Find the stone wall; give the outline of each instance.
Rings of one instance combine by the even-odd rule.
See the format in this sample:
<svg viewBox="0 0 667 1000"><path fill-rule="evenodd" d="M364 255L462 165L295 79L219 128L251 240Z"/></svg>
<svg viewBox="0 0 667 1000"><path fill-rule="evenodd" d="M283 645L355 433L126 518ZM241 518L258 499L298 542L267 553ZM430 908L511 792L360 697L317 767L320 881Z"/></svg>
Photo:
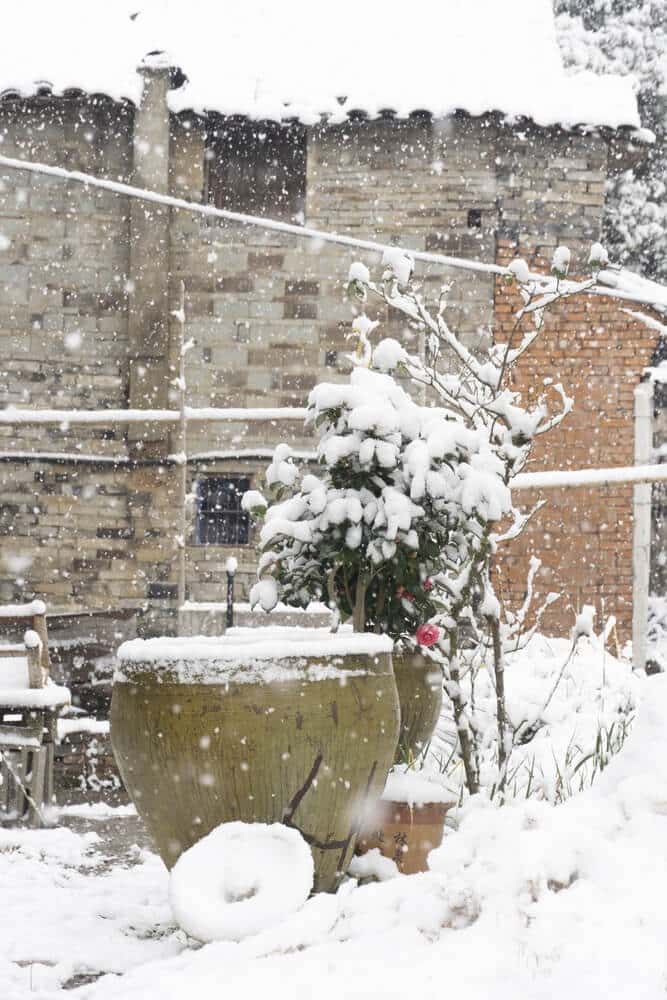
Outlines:
<svg viewBox="0 0 667 1000"><path fill-rule="evenodd" d="M524 254L549 256L550 249L564 241L579 255L599 233L609 146L600 136L504 126L494 118L457 116L438 124L418 115L403 123L387 118L307 131L306 222L312 226L490 263L513 254L512 239ZM167 456L179 448L177 435L160 430L146 446L139 435L111 425L100 428L0 426L0 601L42 595L51 607L132 608L143 614L143 631L174 630L176 606L177 469ZM131 269L157 267L160 259L129 254L134 222L125 198L47 178L7 171L0 177L0 231L10 242L0 253L0 405L70 408L122 407L142 392L129 370L142 351L131 336L138 282ZM188 399L192 406L243 407L302 405L315 382L345 377L351 312L343 291L350 261L360 256L376 270L378 257L297 237L206 220L183 211L170 211L168 230L169 311L178 307L181 283L185 285L186 335L196 341L187 358ZM601 387L590 397L584 368L569 367L573 352L554 338L525 372L525 384L564 367L585 402L575 425L582 434L543 458L551 468L566 460L603 465L610 458L602 441L631 440L630 388L605 386L605 373L633 382L643 365L645 340L635 335L636 358L623 351L628 321L611 315L616 305L591 303L569 328L580 362L591 357ZM133 176L133 111L101 100L39 98L29 102L0 103L2 152L130 181ZM257 422L189 425L190 477L242 472L258 486L265 460L278 439L286 439L305 452L313 445L298 422ZM453 281L449 319L474 349L483 344L495 316L503 328L510 306L488 275L434 265L420 266L426 296L435 297L444 281ZM207 125L195 116L182 115L170 121L168 185L172 194L198 202L204 195ZM254 571L254 547L198 546L188 539L188 595L197 600L222 600L227 556L239 557L239 596L243 598ZM175 317L167 315L167 358L156 358L167 402L176 403L168 381L177 371L181 329ZM378 308L383 331L417 348L416 334ZM611 363L605 338L584 331L589 323L606 323L623 364ZM609 567L617 593L629 594L626 566ZM589 577L574 576L572 602L585 599ZM579 519L579 500L563 497L568 519ZM597 434L590 441L593 401L603 413ZM81 461L45 459L43 453L81 454Z"/></svg>
<svg viewBox="0 0 667 1000"><path fill-rule="evenodd" d="M101 611L116 607L133 608L147 616L146 627L156 631L173 628L176 614L176 471L173 464L140 466L128 464L118 467L39 460L0 461L0 600L9 601L28 599L36 595L44 599L50 609L87 609ZM226 586L224 564L231 554L239 560L237 595L243 600L255 570L255 555L252 546L233 547L195 544L191 536L188 563L188 595L195 600L223 600ZM192 465L190 489L199 475L239 472L239 461L227 460ZM242 463L243 472L258 480L264 466L256 460Z"/></svg>
<svg viewBox="0 0 667 1000"><path fill-rule="evenodd" d="M0 599L7 601L24 596L41 595L50 607L104 607L130 595L125 584L119 587L117 582L118 562L127 547L129 483L123 475L104 466L37 460L29 461L0 461L0 493L2 500L0 523L0 541L2 560ZM47 452L53 446L39 446Z"/></svg>
<svg viewBox="0 0 667 1000"><path fill-rule="evenodd" d="M0 250L0 405L88 409L126 404L127 302L129 219L127 200L110 193L22 171L4 171L0 183L0 235L10 242ZM3 154L119 179L129 178L132 113L105 100L35 98L29 102L14 100L0 102L0 136ZM57 450L66 438L57 428L0 428L0 450ZM79 431L71 449L106 454L119 451L110 428Z"/></svg>

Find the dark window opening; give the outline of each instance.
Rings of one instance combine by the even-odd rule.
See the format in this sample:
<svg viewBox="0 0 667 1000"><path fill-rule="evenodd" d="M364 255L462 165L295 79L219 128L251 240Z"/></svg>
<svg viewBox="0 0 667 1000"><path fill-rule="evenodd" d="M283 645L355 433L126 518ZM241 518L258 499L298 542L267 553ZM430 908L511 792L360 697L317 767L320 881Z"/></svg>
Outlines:
<svg viewBox="0 0 667 1000"><path fill-rule="evenodd" d="M230 477L201 479L197 485L197 502L196 543L204 545L247 545L249 541L249 515L240 508L243 494L251 487L249 478Z"/></svg>
<svg viewBox="0 0 667 1000"><path fill-rule="evenodd" d="M482 225L482 213L480 209L469 209L467 216L467 225L469 229L481 229Z"/></svg>
<svg viewBox="0 0 667 1000"><path fill-rule="evenodd" d="M210 130L207 138L205 168L205 196L208 203L224 209L300 221L305 206L306 140L305 128L295 124L282 125L274 122L254 122L222 119Z"/></svg>

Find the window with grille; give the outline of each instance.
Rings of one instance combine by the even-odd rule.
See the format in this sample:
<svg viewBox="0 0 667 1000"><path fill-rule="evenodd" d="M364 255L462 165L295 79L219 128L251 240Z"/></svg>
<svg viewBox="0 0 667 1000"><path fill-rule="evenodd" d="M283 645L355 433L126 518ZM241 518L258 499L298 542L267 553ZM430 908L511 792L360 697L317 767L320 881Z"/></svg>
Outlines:
<svg viewBox="0 0 667 1000"><path fill-rule="evenodd" d="M249 515L241 509L241 501L243 494L251 487L249 478L231 477L214 477L200 480L197 485L197 507L196 540L199 545L247 545L249 541Z"/></svg>
<svg viewBox="0 0 667 1000"><path fill-rule="evenodd" d="M256 214L267 214L292 221L299 218L305 207L306 138L304 129L296 124L284 125L273 122L253 122L242 120L221 119L211 129L207 138L205 195L207 202L219 208Z"/></svg>

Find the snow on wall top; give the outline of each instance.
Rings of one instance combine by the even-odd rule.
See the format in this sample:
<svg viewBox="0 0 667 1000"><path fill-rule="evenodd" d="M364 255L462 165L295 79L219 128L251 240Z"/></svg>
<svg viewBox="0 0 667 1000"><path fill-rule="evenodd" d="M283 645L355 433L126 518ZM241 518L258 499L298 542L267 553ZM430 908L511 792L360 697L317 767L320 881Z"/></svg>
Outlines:
<svg viewBox="0 0 667 1000"><path fill-rule="evenodd" d="M84 0L25 0L7 10L0 39L0 93L13 90L27 97L46 84L58 95L71 88L139 101L141 86L135 67L148 52L161 49L190 78L186 84L170 94L171 110L213 111L268 119L298 118L308 125L326 114L338 122L357 109L373 117L386 108L402 117L421 109L440 117L460 108L474 115L497 109L508 116L527 116L540 125L640 126L631 79L590 73L565 74L555 32L551 0L420 0L408 6L399 0L338 0L334 5L314 5L311 0L246 0L239 4L214 3L209 0L116 0L104 5Z"/></svg>

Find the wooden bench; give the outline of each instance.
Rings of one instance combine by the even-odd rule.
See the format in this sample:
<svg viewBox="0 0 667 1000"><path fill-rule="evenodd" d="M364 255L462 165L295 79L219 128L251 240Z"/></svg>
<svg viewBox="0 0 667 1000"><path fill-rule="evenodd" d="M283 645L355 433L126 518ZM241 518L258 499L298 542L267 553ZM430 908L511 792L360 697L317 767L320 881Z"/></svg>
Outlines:
<svg viewBox="0 0 667 1000"><path fill-rule="evenodd" d="M45 606L40 600L28 604L0 606L0 822L26 821L33 825L44 825L44 808L53 802L53 768L58 716L62 708L70 703L69 689L54 684L51 679Z"/></svg>

